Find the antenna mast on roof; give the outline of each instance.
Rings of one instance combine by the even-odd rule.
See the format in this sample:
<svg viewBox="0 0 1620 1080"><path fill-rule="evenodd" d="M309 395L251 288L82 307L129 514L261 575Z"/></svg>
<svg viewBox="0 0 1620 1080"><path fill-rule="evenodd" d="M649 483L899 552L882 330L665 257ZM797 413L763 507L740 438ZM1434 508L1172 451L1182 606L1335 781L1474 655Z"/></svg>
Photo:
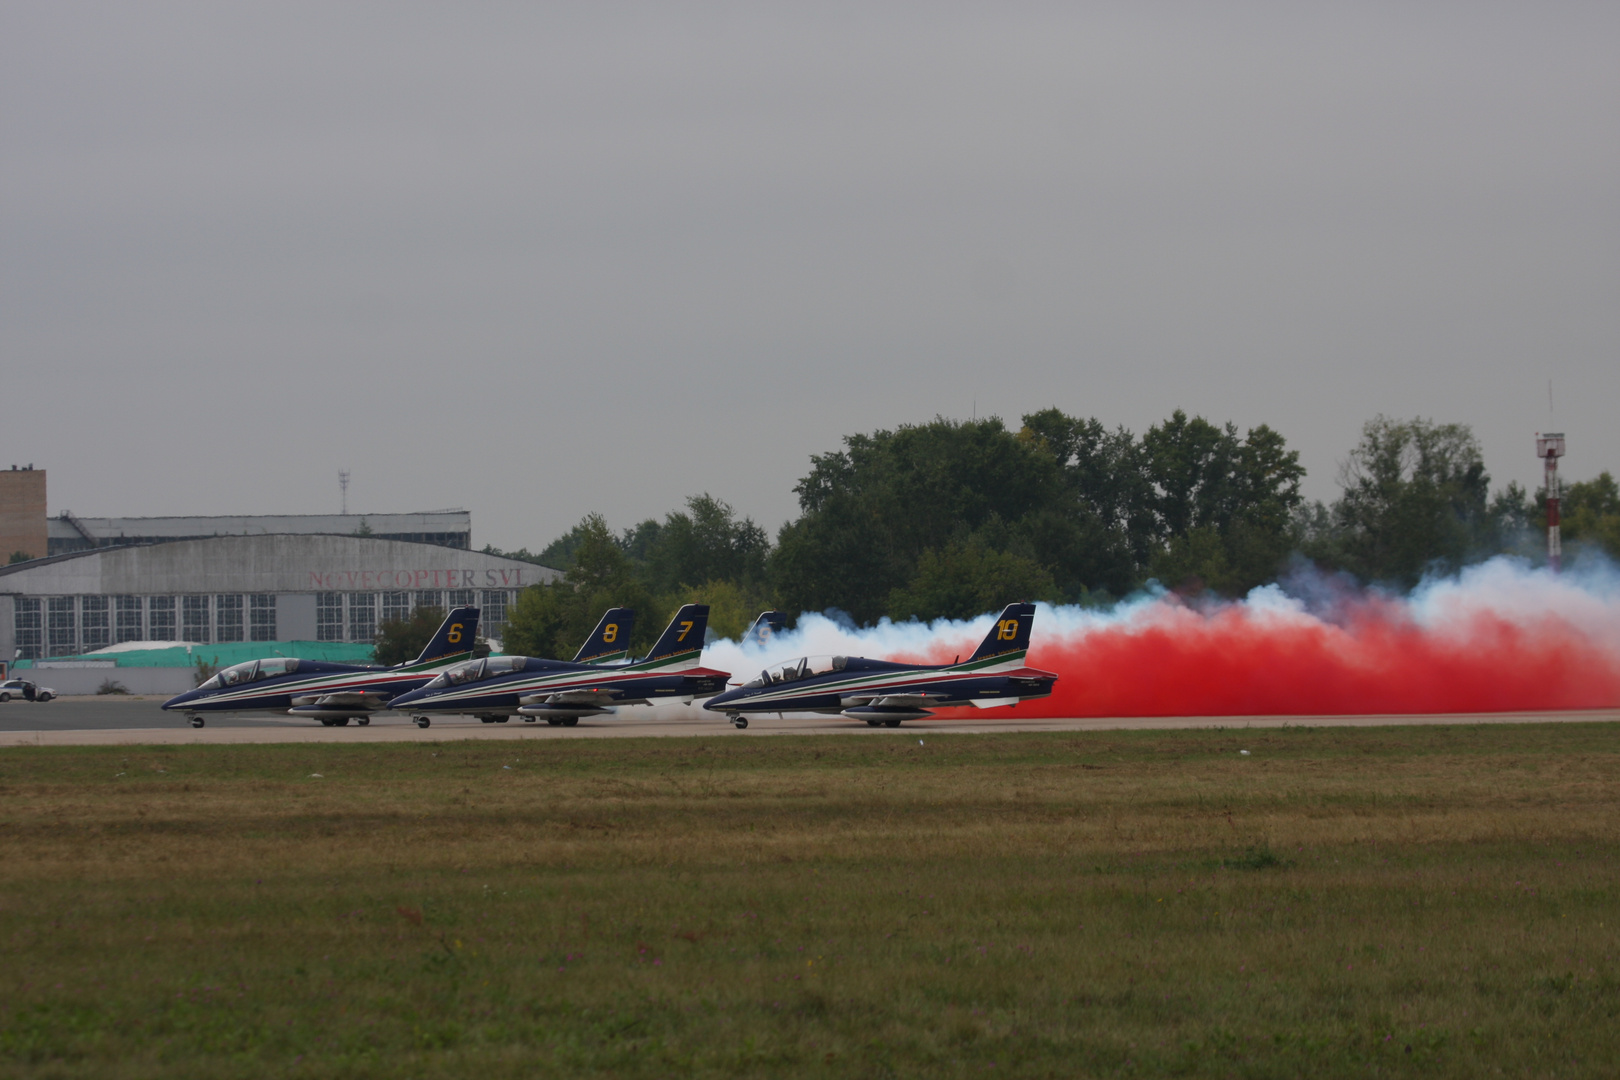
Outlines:
<svg viewBox="0 0 1620 1080"><path fill-rule="evenodd" d="M347 469L339 470L338 474L341 493L341 513L346 516L347 514L347 489L349 485L350 473Z"/></svg>

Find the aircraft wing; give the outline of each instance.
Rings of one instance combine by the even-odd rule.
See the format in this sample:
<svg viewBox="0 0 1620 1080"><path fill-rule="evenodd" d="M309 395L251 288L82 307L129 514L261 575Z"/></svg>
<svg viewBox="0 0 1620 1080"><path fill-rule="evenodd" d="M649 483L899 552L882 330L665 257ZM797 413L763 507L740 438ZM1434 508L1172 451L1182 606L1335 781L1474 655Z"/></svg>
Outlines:
<svg viewBox="0 0 1620 1080"><path fill-rule="evenodd" d="M313 706L324 709L342 709L375 710L386 708L390 698L384 694L360 691L312 695L295 699L290 703L296 706Z"/></svg>
<svg viewBox="0 0 1620 1080"><path fill-rule="evenodd" d="M840 703L844 708L867 706L882 708L925 708L946 699L946 695L938 693L919 692L910 694L878 694L856 695L841 698Z"/></svg>
<svg viewBox="0 0 1620 1080"><path fill-rule="evenodd" d="M623 695L616 695L611 691L596 689L578 689L549 694L541 694L519 697L520 704L526 706L540 705L601 706L612 704L620 700Z"/></svg>

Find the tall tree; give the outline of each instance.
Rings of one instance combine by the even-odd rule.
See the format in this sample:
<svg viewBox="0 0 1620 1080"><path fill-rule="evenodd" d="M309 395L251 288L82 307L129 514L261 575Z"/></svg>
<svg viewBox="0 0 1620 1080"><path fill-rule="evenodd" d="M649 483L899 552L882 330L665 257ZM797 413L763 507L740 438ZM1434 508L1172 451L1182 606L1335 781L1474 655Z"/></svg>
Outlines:
<svg viewBox="0 0 1620 1080"><path fill-rule="evenodd" d="M1590 544L1605 551L1612 557L1620 558L1620 487L1609 472L1605 471L1592 480L1570 484L1563 493L1560 508L1563 534L1572 546ZM1543 508L1541 521L1545 522L1545 512Z"/></svg>
<svg viewBox="0 0 1620 1080"><path fill-rule="evenodd" d="M1362 438L1341 469L1342 498L1333 507L1333 537L1312 553L1363 577L1411 586L1429 569L1453 570L1488 547L1490 538L1488 509L1489 481L1478 442L1467 424L1439 424L1423 418L1399 422L1380 415L1363 426Z"/></svg>
<svg viewBox="0 0 1620 1080"><path fill-rule="evenodd" d="M637 574L636 570L600 514L590 514L575 527L571 562L562 580L525 589L509 610L503 645L506 652L555 659L571 659L603 611L612 606L634 607L638 613L632 647L649 646L662 626L657 624L663 612Z"/></svg>

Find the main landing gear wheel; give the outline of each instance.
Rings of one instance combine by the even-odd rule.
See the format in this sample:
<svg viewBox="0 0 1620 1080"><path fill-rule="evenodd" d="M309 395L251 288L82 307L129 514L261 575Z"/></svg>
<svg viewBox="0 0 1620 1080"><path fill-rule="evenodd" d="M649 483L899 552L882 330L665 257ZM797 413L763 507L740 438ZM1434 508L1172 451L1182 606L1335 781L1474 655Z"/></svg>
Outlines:
<svg viewBox="0 0 1620 1080"><path fill-rule="evenodd" d="M744 717L739 716L732 721L735 728L742 730L748 728L748 720Z"/></svg>
<svg viewBox="0 0 1620 1080"><path fill-rule="evenodd" d="M548 717L546 721L549 726L561 726L563 722L561 718L555 717Z"/></svg>
<svg viewBox="0 0 1620 1080"><path fill-rule="evenodd" d="M430 725L430 718L426 716L419 716L414 718L414 723L421 729L427 729Z"/></svg>
<svg viewBox="0 0 1620 1080"><path fill-rule="evenodd" d="M883 721L875 719L868 719L866 722L868 726L875 728L882 726Z"/></svg>
<svg viewBox="0 0 1620 1080"><path fill-rule="evenodd" d="M371 721L369 717L359 717L356 721L359 726L369 726Z"/></svg>
<svg viewBox="0 0 1620 1080"><path fill-rule="evenodd" d="M189 725L194 728L202 728L205 722L203 718L199 716L192 716L188 718Z"/></svg>
<svg viewBox="0 0 1620 1080"><path fill-rule="evenodd" d="M883 720L884 725L890 728L897 728L901 726L901 721L897 719Z"/></svg>
<svg viewBox="0 0 1620 1080"><path fill-rule="evenodd" d="M573 727L577 726L579 718L577 717L566 717L561 720L561 725L568 727Z"/></svg>

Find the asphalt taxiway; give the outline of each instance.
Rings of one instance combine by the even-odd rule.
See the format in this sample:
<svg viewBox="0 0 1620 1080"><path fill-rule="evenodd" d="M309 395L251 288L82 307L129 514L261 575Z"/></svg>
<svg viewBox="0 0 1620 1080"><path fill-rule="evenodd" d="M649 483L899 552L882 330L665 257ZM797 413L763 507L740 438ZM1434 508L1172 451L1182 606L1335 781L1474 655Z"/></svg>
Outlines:
<svg viewBox="0 0 1620 1080"><path fill-rule="evenodd" d="M694 707L630 707L615 715L586 718L574 729L513 720L503 724L484 724L470 718L439 718L427 729L418 729L404 714L382 713L366 726L327 727L292 717L214 717L201 729L192 729L180 715L161 712L159 698L64 698L46 703L0 703L0 748L30 746L437 741L465 739L551 739L706 736L748 737L769 735L1042 732L1090 732L1126 729L1250 728L1566 722L1620 722L1620 710L1361 716L1253 716L1040 718L1019 716L1014 710L962 719L940 717L906 722L900 729L874 728L836 716L798 715L757 717L744 732L732 728L723 718Z"/></svg>

